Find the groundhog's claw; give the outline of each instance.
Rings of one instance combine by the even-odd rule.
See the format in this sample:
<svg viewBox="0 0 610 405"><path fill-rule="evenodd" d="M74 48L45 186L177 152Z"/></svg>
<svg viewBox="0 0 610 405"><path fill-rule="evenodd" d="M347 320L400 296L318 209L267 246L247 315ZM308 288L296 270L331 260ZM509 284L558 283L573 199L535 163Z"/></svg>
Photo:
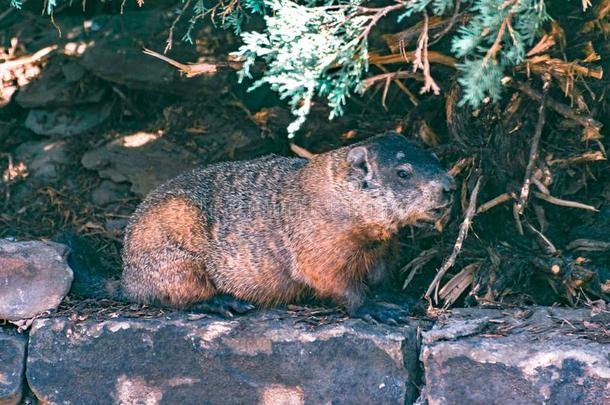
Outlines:
<svg viewBox="0 0 610 405"><path fill-rule="evenodd" d="M381 303L372 301L368 301L350 313L351 317L356 317L372 323L378 322L395 326L401 323L405 323L409 321L408 312L402 307L388 303Z"/></svg>
<svg viewBox="0 0 610 405"><path fill-rule="evenodd" d="M255 309L255 305L228 295L218 295L209 300L200 302L193 305L190 309L191 311L196 312L215 313L227 318L231 318L236 314L241 314L246 313Z"/></svg>

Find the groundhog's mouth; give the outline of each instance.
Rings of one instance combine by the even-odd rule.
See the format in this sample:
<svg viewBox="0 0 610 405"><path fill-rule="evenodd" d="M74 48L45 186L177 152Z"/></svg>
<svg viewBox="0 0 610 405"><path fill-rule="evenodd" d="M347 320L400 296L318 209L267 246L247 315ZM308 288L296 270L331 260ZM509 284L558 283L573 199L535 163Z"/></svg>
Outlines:
<svg viewBox="0 0 610 405"><path fill-rule="evenodd" d="M437 219L445 214L449 211L452 204L452 200L449 200L433 208L429 211L431 215Z"/></svg>
<svg viewBox="0 0 610 405"><path fill-rule="evenodd" d="M414 225L418 227L423 227L433 225L439 220L444 217L449 213L452 202L448 201L429 209L425 212L418 219Z"/></svg>

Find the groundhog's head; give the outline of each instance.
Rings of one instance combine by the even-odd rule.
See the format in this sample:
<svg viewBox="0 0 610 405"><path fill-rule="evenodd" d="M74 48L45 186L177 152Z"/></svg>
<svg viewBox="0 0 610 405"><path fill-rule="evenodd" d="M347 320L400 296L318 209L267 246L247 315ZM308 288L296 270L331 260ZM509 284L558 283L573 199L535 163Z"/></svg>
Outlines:
<svg viewBox="0 0 610 405"><path fill-rule="evenodd" d="M396 133L387 133L347 148L348 180L358 195L351 207L373 223L391 227L398 227L433 221L447 208L451 201L451 195L456 186L454 180L443 168L435 155Z"/></svg>

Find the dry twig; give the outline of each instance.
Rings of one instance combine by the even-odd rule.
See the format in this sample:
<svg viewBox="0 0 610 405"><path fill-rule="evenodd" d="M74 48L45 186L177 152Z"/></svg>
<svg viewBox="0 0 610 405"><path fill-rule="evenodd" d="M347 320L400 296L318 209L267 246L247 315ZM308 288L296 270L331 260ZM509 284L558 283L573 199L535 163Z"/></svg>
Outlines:
<svg viewBox="0 0 610 405"><path fill-rule="evenodd" d="M439 294L444 303L443 307L446 309L452 305L461 295L469 285L471 285L474 278L474 274L480 266L480 263L472 263L466 266L446 283L439 292Z"/></svg>
<svg viewBox="0 0 610 405"><path fill-rule="evenodd" d="M186 0L183 5L182 9L175 18L172 23L169 29L168 37L166 41L166 46L164 49L164 54L165 54L172 49L173 41L173 36L176 26L180 20L182 16L190 6L192 0Z"/></svg>
<svg viewBox="0 0 610 405"><path fill-rule="evenodd" d="M587 151L580 155L570 157L566 158L550 159L547 160L547 163L552 166L555 165L562 167L582 163L596 161L602 161L606 160L606 157L602 151Z"/></svg>
<svg viewBox="0 0 610 405"><path fill-rule="evenodd" d="M574 62L569 62L556 58L552 58L546 54L536 56L526 59L524 63L516 68L519 70L523 70L529 75L532 73L539 75L550 73L559 81L573 83L575 75L586 77L590 77L599 80L603 79L603 69L600 67L586 67ZM597 54L593 53L589 58L595 58Z"/></svg>
<svg viewBox="0 0 610 405"><path fill-rule="evenodd" d="M566 118L573 120L585 127L601 128L602 124L594 118L576 113L573 109L566 105L549 97L547 97L545 102L547 106ZM541 101L543 97L541 93L531 88L528 84L522 82L514 81L511 84L529 97L537 101Z"/></svg>
<svg viewBox="0 0 610 405"><path fill-rule="evenodd" d="M491 47L488 50L482 62L483 66L485 66L491 58L495 58L501 47L501 42L510 20L511 15L509 14L503 21L501 25L495 40Z"/></svg>
<svg viewBox="0 0 610 405"><path fill-rule="evenodd" d="M530 49L526 55L528 57L536 55L542 53L546 51L555 45L556 41L553 35L544 34L540 40Z"/></svg>
<svg viewBox="0 0 610 405"><path fill-rule="evenodd" d="M387 55L378 55L374 53L369 54L369 63L382 65L400 63L409 62L415 58L415 51L406 51L403 53L399 53ZM428 51L427 54L428 61L432 63L437 63L451 67L455 67L457 60L452 57L436 51Z"/></svg>
<svg viewBox="0 0 610 405"><path fill-rule="evenodd" d="M424 25L418 41L418 45L415 54L415 59L413 62L413 73L420 69L422 70L424 77L424 84L420 91L420 95L431 91L436 95L440 95L440 88L431 76L430 69L430 65L428 57L428 44L429 40L428 33L428 15L424 10Z"/></svg>
<svg viewBox="0 0 610 405"><path fill-rule="evenodd" d="M513 208L518 230L521 235L523 235L523 229L520 221L520 217L522 214L529 197L531 180L536 161L538 158L538 149L545 121L545 103L549 88L550 88L550 75L546 75L544 80L542 97L538 111L538 119L531 145L529 157L519 198Z"/></svg>
<svg viewBox="0 0 610 405"><path fill-rule="evenodd" d="M547 248L547 249L550 254L554 254L557 253L557 249L553 243L540 231L538 230L528 222L527 225L530 230L540 237L540 238L544 243Z"/></svg>
<svg viewBox="0 0 610 405"><path fill-rule="evenodd" d="M576 251L576 250L580 251L597 252L606 251L610 251L610 242L588 239L575 239L569 243L566 247L566 249Z"/></svg>
<svg viewBox="0 0 610 405"><path fill-rule="evenodd" d="M454 12L447 25L442 31L434 36L434 41L429 45L433 45L437 43L448 33L452 30L457 20L460 15L461 0L456 0L454 6ZM463 22L464 25L469 18L469 16L466 16L466 18Z"/></svg>
<svg viewBox="0 0 610 405"><path fill-rule="evenodd" d="M419 37L424 21L419 21L419 22L403 31L397 33L382 35L382 37L391 52L398 52L408 44L415 40ZM429 18L429 32L437 31L445 27L441 32L437 32L434 36L435 43L439 41L446 33L450 31L455 24L464 25L470 20L471 15L467 14L459 14L459 7L456 6L457 15L455 14L449 19L444 19L437 16L433 16Z"/></svg>
<svg viewBox="0 0 610 405"><path fill-rule="evenodd" d="M379 81L385 81L384 95L382 99L382 103L385 109L385 98L390 81L393 81L400 90L407 95L407 96L414 105L419 105L419 101L417 98L399 79L412 78L419 81L423 81L423 76L410 72L402 71L390 72L382 65L376 65L379 69L383 71L384 73L370 77L364 80L364 84L365 88L369 88Z"/></svg>
<svg viewBox="0 0 610 405"><path fill-rule="evenodd" d="M409 99L415 106L419 105L419 101L417 97L400 81L398 77L394 77L393 81L396 85ZM400 72L389 72L389 70L382 65L377 65L375 66L384 72L384 73L389 74L395 74ZM416 76L419 80L419 75L415 75ZM409 72L404 72L407 73L411 73Z"/></svg>
<svg viewBox="0 0 610 405"><path fill-rule="evenodd" d="M143 53L159 59L175 67L185 74L188 77L192 77L200 75L212 75L217 73L219 67L225 67L238 68L242 65L238 62L223 62L209 63L187 64L183 64L172 59L166 56L143 47Z"/></svg>
<svg viewBox="0 0 610 405"><path fill-rule="evenodd" d="M464 216L464 219L460 226L458 236L454 245L453 251L449 257L444 263L438 271L435 277L429 286L425 294L425 298L429 300L432 293L434 292L435 297L434 298L435 303L438 303L438 291L440 282L446 273L454 264L462 248L464 241L468 234L474 216L476 212L476 202L482 179L480 175L471 194L469 204Z"/></svg>
<svg viewBox="0 0 610 405"><path fill-rule="evenodd" d="M599 212L599 210L593 206L586 204L574 201L560 199L555 197L538 192L533 191L533 194L535 197L555 205L586 210L594 212Z"/></svg>
<svg viewBox="0 0 610 405"><path fill-rule="evenodd" d="M293 143L290 143L290 148L294 154L295 153L298 156L309 160L310 159L314 156L315 156L315 154L302 147L297 145Z"/></svg>
<svg viewBox="0 0 610 405"><path fill-rule="evenodd" d="M505 202L516 198L515 194L511 192L510 194L509 192L498 195L498 196L479 206L476 212L477 215L484 213L492 208Z"/></svg>
<svg viewBox="0 0 610 405"><path fill-rule="evenodd" d="M368 37L372 29L379 21L381 19L391 12L394 11L399 10L405 7L405 4L402 2L396 2L398 3L388 6L371 8L373 7L364 7L360 6L356 7L356 13L352 15L357 15L361 16L368 15L369 21L367 25L359 36L359 41ZM344 8L344 5L333 5L329 6L325 6L326 9L337 9Z"/></svg>
<svg viewBox="0 0 610 405"><path fill-rule="evenodd" d="M428 263L437 256L438 256L439 252L435 247L430 249L424 250L416 257L401 269L401 272L410 272L406 278L402 288L404 289L410 284L416 273L424 267Z"/></svg>
<svg viewBox="0 0 610 405"><path fill-rule="evenodd" d="M44 48L34 53L34 54L11 60L0 64L0 72L5 71L9 71L24 65L31 64L43 61L47 57L59 47L57 45L53 45Z"/></svg>

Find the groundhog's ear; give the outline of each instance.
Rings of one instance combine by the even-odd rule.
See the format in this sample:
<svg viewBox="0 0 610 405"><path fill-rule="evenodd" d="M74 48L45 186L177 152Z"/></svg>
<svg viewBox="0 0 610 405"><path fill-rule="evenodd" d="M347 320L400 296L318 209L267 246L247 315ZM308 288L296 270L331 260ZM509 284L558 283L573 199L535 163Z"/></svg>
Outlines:
<svg viewBox="0 0 610 405"><path fill-rule="evenodd" d="M371 170L368 158L368 152L366 148L362 146L358 146L353 148L349 151L347 156L347 160L352 167L362 172L365 177L369 177Z"/></svg>

